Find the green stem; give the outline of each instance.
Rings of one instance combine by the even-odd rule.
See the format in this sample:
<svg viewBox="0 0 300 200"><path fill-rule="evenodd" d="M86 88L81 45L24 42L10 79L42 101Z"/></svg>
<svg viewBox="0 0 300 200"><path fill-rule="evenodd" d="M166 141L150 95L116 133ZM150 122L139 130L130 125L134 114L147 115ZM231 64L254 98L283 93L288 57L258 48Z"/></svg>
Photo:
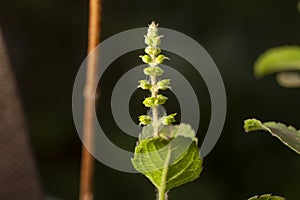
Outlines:
<svg viewBox="0 0 300 200"><path fill-rule="evenodd" d="M157 200L167 200L168 198L167 199L167 195L164 191L160 191L159 189L159 199Z"/></svg>
<svg viewBox="0 0 300 200"><path fill-rule="evenodd" d="M153 119L153 126L154 130L152 131L154 131L154 135L157 136L159 136L158 129L158 111L157 107L153 107L152 109Z"/></svg>
<svg viewBox="0 0 300 200"><path fill-rule="evenodd" d="M158 110L157 106L153 107L152 108L153 122L154 134L155 136L159 136L158 129ZM153 97L157 97L157 94L158 92L156 88L158 87L156 86L157 80L155 76L150 76L151 78L151 82L152 86L151 95Z"/></svg>
<svg viewBox="0 0 300 200"><path fill-rule="evenodd" d="M159 200L167 200L168 198L167 199L166 183L169 167L171 156L171 144L169 144L168 147L169 148L168 153L166 157L166 160L162 175L162 178L160 187L158 189L158 194Z"/></svg>

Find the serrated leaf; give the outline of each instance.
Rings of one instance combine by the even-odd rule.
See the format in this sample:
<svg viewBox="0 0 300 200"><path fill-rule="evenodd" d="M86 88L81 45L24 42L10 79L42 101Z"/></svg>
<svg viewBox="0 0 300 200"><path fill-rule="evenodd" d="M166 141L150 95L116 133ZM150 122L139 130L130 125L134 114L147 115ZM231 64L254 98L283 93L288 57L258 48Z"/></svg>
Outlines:
<svg viewBox="0 0 300 200"><path fill-rule="evenodd" d="M199 150L197 146L197 141L194 139L180 135L173 138L169 138L162 135L160 137L141 139L135 149L135 153L132 162L135 169L145 175L155 186L159 190L163 190L164 193L173 188L194 180L199 177L202 170L202 160L199 154Z"/></svg>
<svg viewBox="0 0 300 200"><path fill-rule="evenodd" d="M255 74L257 77L261 77L271 73L287 71L296 70L300 70L300 47L298 46L282 46L284 47L279 47L273 48L267 51L260 56L256 62L254 68Z"/></svg>
<svg viewBox="0 0 300 200"><path fill-rule="evenodd" d="M264 195L258 196L258 195L250 198L247 200L285 200L285 198L278 196L273 196L270 194L266 194Z"/></svg>
<svg viewBox="0 0 300 200"><path fill-rule="evenodd" d="M162 118L161 118L158 123L160 135L168 138L172 138L178 136L182 136L191 138L193 140L197 141L194 130L192 128L189 124L182 123L179 125L169 125L163 126L162 122ZM142 131L139 137L140 141L142 139L153 137L154 137L154 129L152 124L149 125L144 127L143 127Z"/></svg>
<svg viewBox="0 0 300 200"><path fill-rule="evenodd" d="M277 138L286 145L293 150L299 154L300 154L300 131L291 126L286 126L285 124L274 122L267 122L263 123L256 119L249 119L244 121L244 128L246 132L254 131L259 130L263 130L267 131Z"/></svg>

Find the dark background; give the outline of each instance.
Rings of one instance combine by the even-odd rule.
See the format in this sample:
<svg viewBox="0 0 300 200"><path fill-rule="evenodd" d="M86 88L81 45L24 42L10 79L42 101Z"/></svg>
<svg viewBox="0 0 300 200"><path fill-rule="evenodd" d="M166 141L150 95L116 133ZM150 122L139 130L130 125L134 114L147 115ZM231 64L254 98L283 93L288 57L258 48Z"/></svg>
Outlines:
<svg viewBox="0 0 300 200"><path fill-rule="evenodd" d="M245 134L243 130L243 120L254 116L265 121L275 120L300 127L299 112L300 89L285 89L277 85L272 75L258 81L253 75L253 64L259 55L267 49L279 45L300 43L300 16L297 10L297 1L274 0L260 0L244 1L236 0L218 1L214 0L164 1L127 0L121 1L113 0L103 1L102 27L101 36L103 40L122 31L147 25L152 20L156 20L161 26L179 31L190 36L201 44L209 53L219 68L225 83L228 101L228 109L226 123L220 139L212 152L204 160L204 170L200 178L193 182L172 190L169 194L171 200L194 199L223 200L245 199L255 194L268 193L280 194L291 200L300 199L299 181L300 157L268 134L262 133ZM15 70L31 136L34 153L45 193L59 199L77 199L78 193L81 144L73 123L71 107L71 97L73 84L78 68L86 55L87 39L88 2L75 0L22 0L8 1L0 0L0 20L13 66ZM148 200L155 199L154 187L142 175L122 173L107 167L97 161L95 175L95 199L139 199ZM98 109L99 119L103 126L111 130L109 137L117 144L127 149L134 149L135 139L121 133L112 122L108 108L111 90L121 73L140 63L138 56L143 50L122 57L112 64L100 83L101 97ZM198 134L201 139L209 121L209 97L200 76L194 76L190 67L185 67L175 55L168 54L173 60L167 64L181 70L184 75L193 83L202 85L197 96L203 99L201 109L202 125ZM144 93L138 89L131 101L131 113L134 120L145 110L139 103ZM175 97L167 106L175 112L179 107ZM119 66L125 66L119 71Z"/></svg>

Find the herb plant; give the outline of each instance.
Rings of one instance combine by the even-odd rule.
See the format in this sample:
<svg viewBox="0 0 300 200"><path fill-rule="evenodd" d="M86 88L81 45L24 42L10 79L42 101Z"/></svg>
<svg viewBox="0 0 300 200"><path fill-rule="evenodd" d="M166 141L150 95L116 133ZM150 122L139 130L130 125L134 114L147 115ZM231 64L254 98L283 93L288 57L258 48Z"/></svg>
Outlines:
<svg viewBox="0 0 300 200"><path fill-rule="evenodd" d="M160 79L164 72L163 69L158 66L169 59L161 53L160 44L162 36L158 34L158 25L153 21L149 26L145 37L145 44L149 45L145 49L145 55L140 56L143 62L148 65L144 70L144 74L149 77L145 80L140 80L138 88L149 91L150 96L144 99L143 103L149 110L147 114L139 116L140 125L144 126L136 146L132 163L136 170L146 176L153 184L157 190L157 200L168 200L167 192L173 188L194 180L198 178L202 170L202 160L199 153L198 144L195 134L190 125L182 123L178 125L172 125L175 121L176 113L165 115L163 105L169 98L159 93L162 90L166 90L171 89L170 85L171 79Z"/></svg>

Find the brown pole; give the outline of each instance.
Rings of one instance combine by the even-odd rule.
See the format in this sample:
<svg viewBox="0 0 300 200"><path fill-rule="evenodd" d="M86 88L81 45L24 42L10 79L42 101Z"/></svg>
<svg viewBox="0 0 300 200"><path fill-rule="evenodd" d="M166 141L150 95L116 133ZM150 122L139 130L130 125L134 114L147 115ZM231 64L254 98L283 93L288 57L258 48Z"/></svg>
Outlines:
<svg viewBox="0 0 300 200"><path fill-rule="evenodd" d="M91 92L96 90L96 86L97 62L99 58L94 54L90 55L88 61L86 75L86 80L84 94L84 98L85 102L84 107L83 135L83 140L85 141L85 145L91 147L93 144L94 127L93 114L94 114L95 96L96 95ZM94 164L94 158L86 148L83 144L82 149L81 163L80 186L80 193L79 200L92 200L94 195L93 194L93 186ZM88 39L88 54L100 43L100 29L101 7L101 0L90 0L89 5L89 16Z"/></svg>

